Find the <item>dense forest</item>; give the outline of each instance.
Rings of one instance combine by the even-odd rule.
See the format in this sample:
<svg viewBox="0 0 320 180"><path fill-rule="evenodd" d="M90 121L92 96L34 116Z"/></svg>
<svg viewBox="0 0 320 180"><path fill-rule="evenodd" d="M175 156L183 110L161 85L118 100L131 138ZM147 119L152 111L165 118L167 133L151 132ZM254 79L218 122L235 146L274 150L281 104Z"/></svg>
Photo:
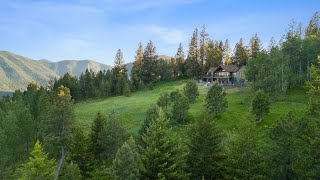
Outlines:
<svg viewBox="0 0 320 180"><path fill-rule="evenodd" d="M145 47L140 42L130 75L125 67L121 50L117 51L113 68L107 71L95 73L89 69L78 78L68 73L58 79L53 80L48 87L40 87L33 83L29 84L25 92L16 91L12 97L3 97L0 101L0 179L319 179L320 163L319 145L320 141L320 56L320 15L317 11L310 20L309 24L304 28L294 21L290 23L286 33L278 43L273 38L265 49L256 33L246 47L241 37L232 53L228 40L223 41L210 39L205 27L199 32L195 29L190 40L188 54L185 56L181 43L179 46L176 55L169 60L158 59L155 46L151 40ZM146 113L146 118L141 120L141 126L138 135L129 134L119 121L119 112L113 111L108 114L97 113L88 133L75 122L74 104L88 100L122 95L130 97L132 92L152 89L160 81L170 81L176 79L187 79L183 90L174 90L170 93L163 93ZM194 121L186 121L190 105L198 101L199 92L195 80L202 80L209 68L222 64L233 64L246 67L246 78L249 82L247 86L253 89L252 108L248 110L248 115L245 122L232 132L224 132L217 126L216 121L223 121L222 115L229 106L223 86L214 83L209 89L203 102L202 111ZM257 125L269 112L270 105L280 95L286 95L289 90L300 89L308 93L309 101L308 109L302 118L295 117L291 111L285 117L277 117L277 123L265 133L259 133ZM177 131L181 125L187 126L185 137L181 137Z"/></svg>

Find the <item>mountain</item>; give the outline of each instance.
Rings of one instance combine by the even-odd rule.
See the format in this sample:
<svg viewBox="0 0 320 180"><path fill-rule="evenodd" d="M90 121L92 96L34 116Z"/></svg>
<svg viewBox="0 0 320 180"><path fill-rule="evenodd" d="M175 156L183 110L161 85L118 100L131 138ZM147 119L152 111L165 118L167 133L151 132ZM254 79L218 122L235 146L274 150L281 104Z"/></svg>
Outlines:
<svg viewBox="0 0 320 180"><path fill-rule="evenodd" d="M89 60L83 60L79 61L73 60L66 60L58 62L52 62L48 60L35 60L25 57L6 51L0 51L0 92L11 92L17 89L24 90L30 82L35 82L40 85L46 85L51 79L58 78L68 72L72 73L74 75L78 76L88 68L94 70L92 71L97 72L100 70L106 70L111 69L111 66Z"/></svg>
<svg viewBox="0 0 320 180"><path fill-rule="evenodd" d="M51 62L47 60L40 60L42 61L38 61L41 63L52 70L53 71L60 76L62 76L68 72L71 73L76 76L79 77L82 72L85 72L86 69L91 69L95 72L111 69L112 67L108 65L102 64L94 61L88 60L65 60L57 62Z"/></svg>
<svg viewBox="0 0 320 180"><path fill-rule="evenodd" d="M34 60L18 55L12 53L7 51L0 51L0 91L10 92L16 89L25 89L30 82L35 82L41 85L45 85L50 80L58 77L58 75L53 71L45 65Z"/></svg>

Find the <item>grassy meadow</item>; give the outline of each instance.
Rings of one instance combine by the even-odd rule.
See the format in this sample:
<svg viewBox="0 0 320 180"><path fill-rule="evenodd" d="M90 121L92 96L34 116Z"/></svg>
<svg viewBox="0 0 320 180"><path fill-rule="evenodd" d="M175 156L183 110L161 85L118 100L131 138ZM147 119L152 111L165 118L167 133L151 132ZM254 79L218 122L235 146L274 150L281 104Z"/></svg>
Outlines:
<svg viewBox="0 0 320 180"><path fill-rule="evenodd" d="M97 112L100 112L106 115L114 110L119 112L124 126L131 135L136 135L142 122L144 121L146 112L151 105L156 102L160 95L161 94L167 92L169 93L177 89L182 90L186 80L177 80L177 81L158 83L153 90L148 90L132 93L130 97L120 96L96 100L91 100L79 103L75 105L76 120L80 126L87 130L89 130ZM254 95L254 93L250 86L246 86L241 92L239 88L230 88L226 89L229 108L227 110L217 122L219 126L224 130L231 130L234 128L246 118L251 107L251 101ZM279 120L279 117L285 116L291 110L296 116L301 117L306 110L308 101L306 93L302 90L295 90L290 92L285 96L277 96L277 99L272 101L269 114L260 122L257 124L262 131L272 126L275 122ZM188 122L193 121L199 113L202 113L203 106L203 102L205 98L208 87L199 86L200 95L196 103L191 105L188 114Z"/></svg>

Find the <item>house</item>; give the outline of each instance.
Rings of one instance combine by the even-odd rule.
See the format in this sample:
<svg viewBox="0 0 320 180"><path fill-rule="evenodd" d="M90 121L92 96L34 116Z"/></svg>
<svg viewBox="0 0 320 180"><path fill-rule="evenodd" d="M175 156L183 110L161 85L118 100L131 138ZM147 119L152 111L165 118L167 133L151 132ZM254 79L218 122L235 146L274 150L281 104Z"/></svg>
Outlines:
<svg viewBox="0 0 320 180"><path fill-rule="evenodd" d="M229 84L234 84L240 80L245 78L244 72L245 70L245 66L239 67L235 65L220 65L217 67L212 67L208 70L207 74L204 78L205 81L210 82L216 82L216 83L228 85Z"/></svg>

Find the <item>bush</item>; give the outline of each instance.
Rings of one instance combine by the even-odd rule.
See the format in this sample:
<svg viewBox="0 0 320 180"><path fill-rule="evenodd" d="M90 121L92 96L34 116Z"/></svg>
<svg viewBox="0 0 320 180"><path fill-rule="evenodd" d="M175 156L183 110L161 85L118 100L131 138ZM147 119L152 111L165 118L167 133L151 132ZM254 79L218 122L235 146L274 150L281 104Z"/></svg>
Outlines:
<svg viewBox="0 0 320 180"><path fill-rule="evenodd" d="M263 92L264 91L258 90L255 94L255 96L252 102L252 113L256 116L257 120L261 120L263 116L267 115L269 113L269 109L270 103L268 95Z"/></svg>

